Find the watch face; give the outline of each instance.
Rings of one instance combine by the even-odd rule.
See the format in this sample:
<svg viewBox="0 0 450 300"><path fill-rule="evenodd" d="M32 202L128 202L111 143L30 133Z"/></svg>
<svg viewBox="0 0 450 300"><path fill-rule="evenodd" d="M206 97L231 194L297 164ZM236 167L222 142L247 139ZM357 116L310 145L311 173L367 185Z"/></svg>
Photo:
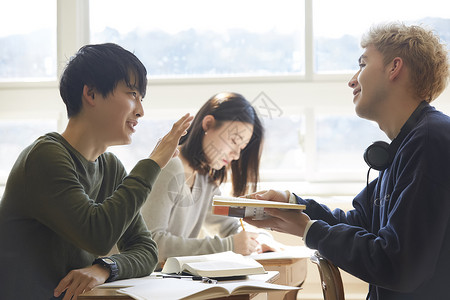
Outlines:
<svg viewBox="0 0 450 300"><path fill-rule="evenodd" d="M112 260L108 258L103 258L103 261L108 264L113 264L116 263Z"/></svg>

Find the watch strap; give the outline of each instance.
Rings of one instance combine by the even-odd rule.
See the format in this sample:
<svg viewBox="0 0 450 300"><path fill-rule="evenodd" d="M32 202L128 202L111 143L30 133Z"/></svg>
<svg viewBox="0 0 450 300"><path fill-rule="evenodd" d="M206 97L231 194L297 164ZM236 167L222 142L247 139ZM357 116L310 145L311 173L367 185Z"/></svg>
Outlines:
<svg viewBox="0 0 450 300"><path fill-rule="evenodd" d="M101 257L94 260L93 265L96 264L98 264L110 270L110 275L106 281L104 282L110 282L116 280L119 274L118 273L118 268L117 264L112 258L108 257Z"/></svg>

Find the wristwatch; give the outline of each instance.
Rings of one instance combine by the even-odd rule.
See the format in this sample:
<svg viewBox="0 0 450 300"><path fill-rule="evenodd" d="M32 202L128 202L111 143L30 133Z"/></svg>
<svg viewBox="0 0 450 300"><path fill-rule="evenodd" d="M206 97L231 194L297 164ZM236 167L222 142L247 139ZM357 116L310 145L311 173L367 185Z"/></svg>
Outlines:
<svg viewBox="0 0 450 300"><path fill-rule="evenodd" d="M110 282L115 280L118 276L118 267L116 262L112 259L108 257L102 257L95 259L93 263L91 264L98 264L110 270L110 275L106 281L104 282Z"/></svg>

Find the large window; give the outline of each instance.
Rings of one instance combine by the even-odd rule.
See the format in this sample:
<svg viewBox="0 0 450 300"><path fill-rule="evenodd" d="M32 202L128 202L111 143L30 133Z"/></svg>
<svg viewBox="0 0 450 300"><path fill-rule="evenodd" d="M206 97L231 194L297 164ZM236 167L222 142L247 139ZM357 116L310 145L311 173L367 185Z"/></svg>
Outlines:
<svg viewBox="0 0 450 300"><path fill-rule="evenodd" d="M56 0L46 0L42 1L28 0L17 0L4 2L0 11L0 81L32 81L55 80L56 74Z"/></svg>
<svg viewBox="0 0 450 300"><path fill-rule="evenodd" d="M365 185L367 168L362 157L365 148L377 140L388 140L375 123L355 117L351 91L346 85L358 66L357 61L362 52L359 45L361 35L374 23L399 20L426 26L438 32L443 40L450 46L450 2L441 0L413 1L285 0L246 0L242 1L174 0L161 1L147 0L17 0L5 2L0 13L0 131L2 139L0 147L0 190L13 163L23 148L40 135L50 131L62 131L65 123L65 110L59 97L56 66L75 53L85 43L115 42L134 52L145 64L149 73L149 88L144 104L146 111L145 118L140 123L131 145L111 148L130 171L136 161L149 155L159 137L164 135L176 119L186 112L195 113L208 98L218 92L231 91L243 94L258 109L266 128L266 137L261 165L262 179L281 188L284 183L295 182L305 193L352 194ZM450 90L433 105L450 114ZM47 120L40 112L52 112ZM354 183L358 184L355 189L347 187Z"/></svg>
<svg viewBox="0 0 450 300"><path fill-rule="evenodd" d="M304 75L309 58L315 74L349 74L341 78L343 87L358 67L357 60L362 51L359 45L361 35L374 23L400 20L410 23L422 24L437 31L444 40L450 40L450 9L443 9L446 5L437 0L411 5L410 1L361 1L356 4L349 1L320 0L306 1L293 0L289 1L229 1L221 3L207 0L181 1L174 0L162 2L132 0L125 3L121 1L97 0L90 3L91 42L115 42L135 52L148 68L151 77L182 77L199 78L231 75L244 77L250 75ZM291 178L308 180L333 177L340 172L362 174L366 166L361 156L365 148L375 140L388 140L375 124L357 118L351 110L334 109L333 104L326 109L320 108L320 100L312 98L312 109L293 114L281 105L275 108L283 112L278 116L266 116L265 121L267 136L263 153L262 168L266 178L270 180ZM305 7L312 7L312 22L308 26ZM138 143L148 150L151 139L147 138ZM152 131L157 137L165 133L156 131L153 123ZM305 136L315 135L312 141L305 142ZM308 34L312 35L312 45L307 44ZM313 119L312 125L306 126L307 118ZM255 95L243 93L252 101ZM308 48L312 50L312 57L306 55ZM273 99L272 104L277 105L279 99ZM349 89L347 101L352 101ZM133 15L133 18L123 18L127 15ZM271 101L269 92L266 100ZM140 153L136 148L132 153ZM126 150L121 153L126 158Z"/></svg>
<svg viewBox="0 0 450 300"><path fill-rule="evenodd" d="M248 75L299 74L304 73L304 2L300 0L244 0L215 1L205 0L194 0L190 1L180 0L157 1L127 0L98 0L90 2L91 42L115 42L135 52L148 68L150 76L220 76L233 74Z"/></svg>

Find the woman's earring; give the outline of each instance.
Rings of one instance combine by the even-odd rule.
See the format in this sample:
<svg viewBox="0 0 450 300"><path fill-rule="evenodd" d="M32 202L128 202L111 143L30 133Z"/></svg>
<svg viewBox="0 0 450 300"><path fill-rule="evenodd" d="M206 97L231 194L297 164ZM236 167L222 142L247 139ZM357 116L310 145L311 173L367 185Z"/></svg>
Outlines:
<svg viewBox="0 0 450 300"><path fill-rule="evenodd" d="M204 134L207 135L207 131L206 130Z"/></svg>

